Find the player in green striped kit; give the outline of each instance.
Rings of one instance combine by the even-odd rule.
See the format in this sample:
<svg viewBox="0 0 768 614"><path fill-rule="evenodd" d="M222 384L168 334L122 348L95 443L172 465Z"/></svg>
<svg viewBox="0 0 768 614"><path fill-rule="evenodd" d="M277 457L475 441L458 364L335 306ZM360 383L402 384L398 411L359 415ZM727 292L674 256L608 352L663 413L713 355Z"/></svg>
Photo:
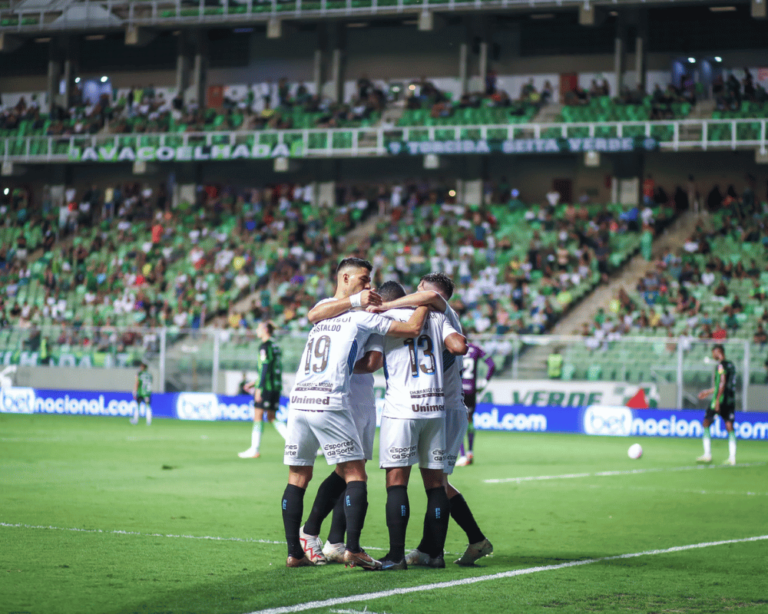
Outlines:
<svg viewBox="0 0 768 614"><path fill-rule="evenodd" d="M275 420L275 414L279 406L280 397L282 386L282 365L281 350L272 340L274 325L270 322L261 322L257 328L257 335L262 342L259 351L257 361L258 378L256 382L247 385L243 388L248 392L253 391L254 399L254 418L251 447L247 450L238 454L239 458L258 458L261 438L263 431L263 420L265 411L267 416L267 421L273 424L280 435L285 439L285 424Z"/></svg>
<svg viewBox="0 0 768 614"><path fill-rule="evenodd" d="M711 452L710 427L714 420L715 415L720 415L728 431L729 447L729 456L724 464L735 465L736 461L736 434L734 430L736 383L736 369L733 363L725 359L725 350L723 345L718 344L713 347L712 354L717 363L713 388L699 392L698 398L702 400L713 394L713 399L706 413L703 424L703 437L704 455L698 458L697 461L708 463L712 461Z"/></svg>
<svg viewBox="0 0 768 614"><path fill-rule="evenodd" d="M150 426L152 418L151 400L153 380L153 376L148 370L148 366L146 362L142 361L136 377L133 394L136 404L133 417L130 421L133 424L139 424L140 407L143 401L146 408L146 424Z"/></svg>

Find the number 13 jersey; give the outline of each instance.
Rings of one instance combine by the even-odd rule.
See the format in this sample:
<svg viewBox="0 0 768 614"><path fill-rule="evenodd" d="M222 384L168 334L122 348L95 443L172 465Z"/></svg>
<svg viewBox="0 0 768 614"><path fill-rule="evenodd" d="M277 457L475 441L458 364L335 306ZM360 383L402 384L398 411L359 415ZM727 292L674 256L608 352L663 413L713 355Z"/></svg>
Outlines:
<svg viewBox="0 0 768 614"><path fill-rule="evenodd" d="M398 419L427 419L445 416L445 405L443 371L443 360L444 340L451 334L458 332L443 314L430 312L424 326L417 337L410 339L384 338L385 357L384 366L387 388L383 416ZM397 309L386 312L387 316L402 322L408 321L414 311L405 309Z"/></svg>
<svg viewBox="0 0 768 614"><path fill-rule="evenodd" d="M351 409L350 384L351 378L360 349L364 347L369 337L374 334L385 335L391 326L391 320L380 315L359 311L346 313L317 323L311 330L303 353L290 398L290 409L307 410L334 410Z"/></svg>

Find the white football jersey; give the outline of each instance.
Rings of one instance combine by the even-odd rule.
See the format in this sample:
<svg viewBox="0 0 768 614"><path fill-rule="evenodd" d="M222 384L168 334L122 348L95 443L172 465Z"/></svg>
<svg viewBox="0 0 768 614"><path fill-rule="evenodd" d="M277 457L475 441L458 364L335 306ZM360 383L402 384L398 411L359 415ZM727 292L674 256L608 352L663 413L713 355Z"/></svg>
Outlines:
<svg viewBox="0 0 768 614"><path fill-rule="evenodd" d="M366 409L375 409L374 380L373 374L365 374L359 373L352 375L350 387L350 401L355 408ZM383 337L377 334L370 336L368 340L360 349L357 359L361 359L368 351L377 351L383 353ZM318 305L336 300L333 297L319 301Z"/></svg>
<svg viewBox="0 0 768 614"><path fill-rule="evenodd" d="M392 338L384 338L385 360L384 366L387 386L383 416L399 419L425 419L445 416L446 408L443 385L443 361L444 341L449 335L457 332L444 315L430 312L419 336L410 339ZM386 312L387 316L402 322L408 322L414 311L406 309L396 309Z"/></svg>
<svg viewBox="0 0 768 614"><path fill-rule="evenodd" d="M463 368L463 356L452 355L446 348L443 352L444 385L445 403L447 410L458 410L467 411L463 397L461 375ZM463 335L463 331L458 317L454 310L448 305L444 315L456 331Z"/></svg>
<svg viewBox="0 0 768 614"><path fill-rule="evenodd" d="M391 325L391 320L380 315L355 310L317 323L311 330L303 353L290 398L290 408L304 410L334 410L351 409L351 383L354 366L370 337L375 334L386 335Z"/></svg>

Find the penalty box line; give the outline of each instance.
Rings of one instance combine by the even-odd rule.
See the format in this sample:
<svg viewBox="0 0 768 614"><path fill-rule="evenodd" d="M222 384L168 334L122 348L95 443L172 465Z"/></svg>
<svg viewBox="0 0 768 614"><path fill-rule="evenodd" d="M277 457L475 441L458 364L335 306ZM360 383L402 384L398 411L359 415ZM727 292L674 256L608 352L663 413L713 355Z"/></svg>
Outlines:
<svg viewBox="0 0 768 614"><path fill-rule="evenodd" d="M515 570L484 576L479 576L457 580L388 590L320 601L307 602L302 604L267 609L251 612L248 614L285 614L372 600L398 595L442 589L452 588L458 586L467 585L547 571L552 571L602 562L679 552L716 546L739 543L754 542L768 539L768 535L712 542L707 542L662 549L597 558L546 566L540 566Z"/></svg>
<svg viewBox="0 0 768 614"><path fill-rule="evenodd" d="M590 477L604 477L641 474L647 473L664 472L692 471L696 470L727 469L735 467L746 467L763 466L767 464L766 462L757 462L753 463L744 463L733 465L699 465L668 468L669 467L663 467L629 470L606 471L590 473L581 473L543 476L532 476L483 480L484 483L492 484L513 483L518 483L534 481L540 481L583 478Z"/></svg>

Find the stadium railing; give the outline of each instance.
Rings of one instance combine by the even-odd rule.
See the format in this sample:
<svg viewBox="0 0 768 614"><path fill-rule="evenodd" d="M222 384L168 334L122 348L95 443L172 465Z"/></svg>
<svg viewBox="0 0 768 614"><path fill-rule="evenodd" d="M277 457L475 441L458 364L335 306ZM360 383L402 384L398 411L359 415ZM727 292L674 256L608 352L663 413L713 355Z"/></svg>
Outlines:
<svg viewBox="0 0 768 614"><path fill-rule="evenodd" d="M211 6L203 0L80 0L62 5L10 8L1 12L0 30L31 31L113 27L119 24L155 25L172 24L185 25L264 21L276 17L311 17L400 13L417 13L430 8L443 12L460 10L514 8L529 8L538 4L551 6L550 0L265 0L242 0L224 3L220 6ZM584 0L561 0L558 4L580 5ZM65 9L70 6L83 7L72 15Z"/></svg>
<svg viewBox="0 0 768 614"><path fill-rule="evenodd" d="M573 398L547 396L552 392L571 389L582 396L580 404L625 404L642 390L639 407L693 408L705 406L695 397L699 391L710 387L715 364L711 352L713 344L722 343L737 372L737 409L755 409L765 397L766 371L766 350L744 339L703 340L684 337L630 336L612 340L578 336L542 335L481 335L470 338L493 358L498 368L494 380L510 380L521 385L520 399L510 398L509 404L548 405L578 405ZM73 328L50 326L30 329L7 328L0 330L0 364L35 368L37 374L32 387L44 388L45 369L65 367L93 370L135 370L141 360L146 360L156 375L156 391L224 392L224 380L228 372L238 377L242 372L255 372L258 342L254 330L94 327ZM306 340L306 333L279 333L275 339L282 350L286 387L298 368ZM548 367L548 356L556 352L563 358L559 374L554 378ZM546 391L534 399L524 398L528 387L533 392ZM103 386L108 386L109 376L99 376Z"/></svg>
<svg viewBox="0 0 768 614"><path fill-rule="evenodd" d="M161 161L193 161L234 158L309 157L348 157L435 153L440 154L501 152L508 154L562 151L566 152L601 151L607 152L658 148L666 151L752 148L768 152L768 118L752 119L540 124L476 125L283 130L278 131L178 133L33 137L6 137L0 141L0 159L7 161L55 162L156 160ZM215 151L200 149L215 147ZM122 153L130 148L131 154Z"/></svg>

